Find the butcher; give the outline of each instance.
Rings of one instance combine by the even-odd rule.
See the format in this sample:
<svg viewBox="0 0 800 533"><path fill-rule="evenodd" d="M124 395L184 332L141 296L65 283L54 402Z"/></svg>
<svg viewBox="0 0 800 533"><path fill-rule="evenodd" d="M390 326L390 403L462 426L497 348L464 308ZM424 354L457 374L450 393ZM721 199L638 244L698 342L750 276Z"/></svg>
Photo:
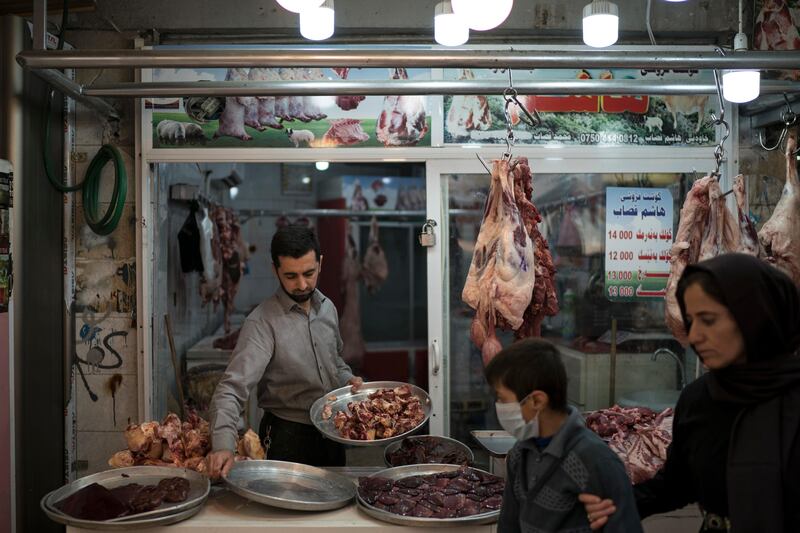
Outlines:
<svg viewBox="0 0 800 533"><path fill-rule="evenodd" d="M208 472L213 479L226 475L234 463L238 424L251 388L257 384L258 405L265 411L258 432L267 450L267 459L288 461L318 466L345 466L345 447L322 436L311 423L309 410L313 402L333 389L348 385L356 389L364 382L355 376L341 357L343 345L339 330L337 310L332 302L316 289L323 259L316 234L309 227L290 225L277 230L271 242L272 268L280 286L273 295L261 303L246 319L226 370L215 391L211 407L212 451L208 456Z"/></svg>

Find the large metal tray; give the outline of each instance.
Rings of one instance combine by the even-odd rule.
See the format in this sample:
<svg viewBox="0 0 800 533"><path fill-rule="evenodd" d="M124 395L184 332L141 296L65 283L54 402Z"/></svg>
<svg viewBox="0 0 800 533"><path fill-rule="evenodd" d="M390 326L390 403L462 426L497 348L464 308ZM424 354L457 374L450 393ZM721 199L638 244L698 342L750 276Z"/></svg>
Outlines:
<svg viewBox="0 0 800 533"><path fill-rule="evenodd" d="M502 430L475 430L470 432L473 438L492 456L502 458L506 456L510 450L516 443L516 439L507 432Z"/></svg>
<svg viewBox="0 0 800 533"><path fill-rule="evenodd" d="M497 521L500 513L499 509L491 512L465 517L444 519L403 516L379 509L369 504L357 493L357 503L359 508L370 516L386 522L406 526L429 527L446 527L491 524ZM457 470L462 467L459 465L431 464L424 465L410 465L391 468L377 472L370 477L381 477L393 480L397 480L416 475L426 475ZM488 472L472 468L488 474Z"/></svg>
<svg viewBox="0 0 800 533"><path fill-rule="evenodd" d="M417 386L402 382L388 381L365 382L357 393L353 393L350 386L343 387L330 392L314 402L310 409L310 418L315 427L328 438L337 442L354 446L382 446L401 439L414 433L431 417L431 401L427 392ZM387 438L371 440L359 440L342 438L333 423L333 416L327 420L322 420L322 410L326 404L331 404L333 415L340 411L350 412L347 408L348 403L364 400L372 393L380 389L397 387L404 385L410 386L413 395L419 398L424 412L424 418L416 427L409 431ZM336 400L332 401L327 399L331 396L336 396Z"/></svg>
<svg viewBox="0 0 800 533"><path fill-rule="evenodd" d="M266 460L240 461L234 465L225 479L228 486L235 493L250 500L280 508L305 511L319 511L335 509L348 505L352 501L356 491L354 483L345 476L311 466L290 462Z"/></svg>
<svg viewBox="0 0 800 533"><path fill-rule="evenodd" d="M384 451L384 461L387 467L393 467L389 459L390 454L396 452L402 445L405 440L424 440L428 439L440 441L447 443L461 450L466 454L469 464L474 463L474 455L471 449L461 442L451 438L442 436L421 435L407 437L401 441L394 442L388 445ZM397 465L401 467L406 465Z"/></svg>
<svg viewBox="0 0 800 533"><path fill-rule="evenodd" d="M184 468L149 466L136 466L110 470L84 477L49 493L42 498L40 506L50 519L66 525L88 529L115 530L132 530L170 524L189 518L198 512L207 498L210 490L210 483L207 477L192 470ZM187 499L183 502L173 503L165 502L155 510L106 521L81 520L63 513L55 507L56 503L94 482L110 489L131 483L138 483L144 485L155 485L163 478L182 477L189 481L190 487Z"/></svg>

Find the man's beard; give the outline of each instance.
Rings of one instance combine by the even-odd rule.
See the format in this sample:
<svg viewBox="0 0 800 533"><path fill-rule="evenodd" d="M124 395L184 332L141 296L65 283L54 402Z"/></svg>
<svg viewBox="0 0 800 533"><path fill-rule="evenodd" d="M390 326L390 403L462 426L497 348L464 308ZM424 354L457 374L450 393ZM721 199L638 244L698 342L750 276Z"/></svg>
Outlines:
<svg viewBox="0 0 800 533"><path fill-rule="evenodd" d="M279 282L283 291L284 291L287 296L297 303L304 303L311 299L312 296L316 290L316 287L315 287L304 293L292 293L287 290L284 286L282 282Z"/></svg>

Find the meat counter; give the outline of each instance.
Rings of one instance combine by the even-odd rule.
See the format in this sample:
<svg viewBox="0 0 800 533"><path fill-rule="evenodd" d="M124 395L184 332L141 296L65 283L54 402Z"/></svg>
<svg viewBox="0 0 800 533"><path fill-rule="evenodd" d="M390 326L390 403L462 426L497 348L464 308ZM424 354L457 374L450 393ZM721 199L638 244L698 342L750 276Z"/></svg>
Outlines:
<svg viewBox="0 0 800 533"><path fill-rule="evenodd" d="M269 530L278 532L289 531L293 533L318 532L331 533L375 532L388 533L410 532L421 533L441 533L442 528L412 528L386 523L373 518L358 509L355 503L341 509L322 512L304 512L279 509L247 500L229 491L221 486L215 486L202 510L192 518L176 524L146 530L151 533L187 533L191 532L220 533L253 532L260 530ZM459 533L497 533L496 524L456 528ZM91 533L91 531L79 528L67 527L67 533Z"/></svg>

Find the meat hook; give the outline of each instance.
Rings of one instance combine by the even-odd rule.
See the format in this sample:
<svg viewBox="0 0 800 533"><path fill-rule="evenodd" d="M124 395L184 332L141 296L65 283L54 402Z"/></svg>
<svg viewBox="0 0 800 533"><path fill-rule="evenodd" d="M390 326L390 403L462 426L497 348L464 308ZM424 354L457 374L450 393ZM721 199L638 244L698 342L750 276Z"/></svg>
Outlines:
<svg viewBox="0 0 800 533"><path fill-rule="evenodd" d="M783 146L788 134L788 130L797 123L797 116L793 110L790 102L786 93L782 93L786 104L785 110L781 113L781 122L783 122L783 127L776 143L772 146L766 146L763 132L759 132L759 142L762 148L767 151L775 151ZM798 153L796 150L794 153Z"/></svg>

